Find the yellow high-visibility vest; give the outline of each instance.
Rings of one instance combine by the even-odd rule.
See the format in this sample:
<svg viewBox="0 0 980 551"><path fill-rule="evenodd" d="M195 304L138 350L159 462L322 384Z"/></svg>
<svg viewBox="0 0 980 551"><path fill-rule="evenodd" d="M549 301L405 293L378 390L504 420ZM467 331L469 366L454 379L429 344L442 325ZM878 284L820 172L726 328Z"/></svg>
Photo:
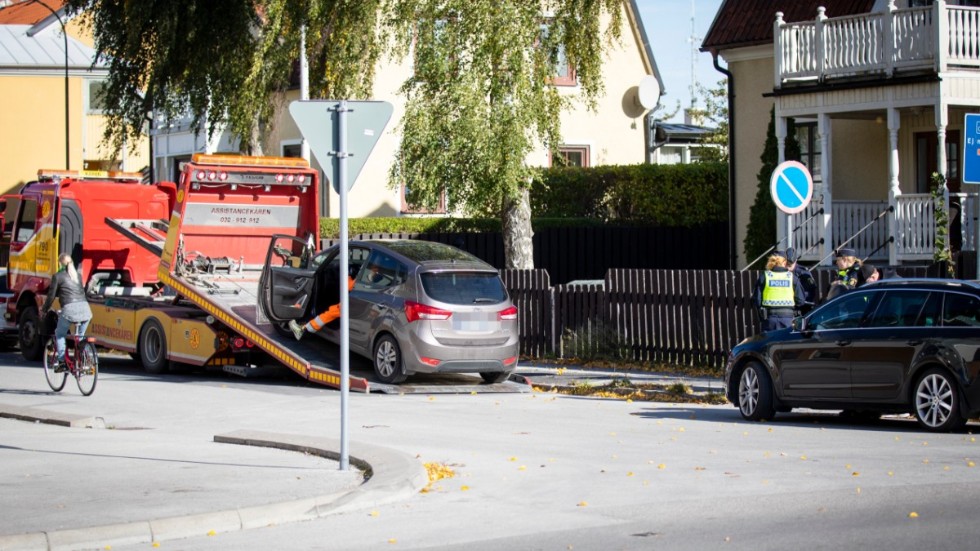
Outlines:
<svg viewBox="0 0 980 551"><path fill-rule="evenodd" d="M792 272L781 272L765 271L765 283L762 293L762 306L768 308L793 308L795 304L794 282Z"/></svg>

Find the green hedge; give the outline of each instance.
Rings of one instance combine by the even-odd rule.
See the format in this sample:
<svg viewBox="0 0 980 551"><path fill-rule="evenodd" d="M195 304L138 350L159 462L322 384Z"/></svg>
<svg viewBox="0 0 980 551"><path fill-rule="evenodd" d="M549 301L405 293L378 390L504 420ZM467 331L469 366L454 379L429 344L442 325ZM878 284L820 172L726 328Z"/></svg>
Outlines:
<svg viewBox="0 0 980 551"><path fill-rule="evenodd" d="M728 171L725 163L696 163L683 165L650 165L602 166L588 169L568 168L544 169L532 184L531 200L534 217L580 217L678 227L686 227L727 220L728 202Z"/></svg>
<svg viewBox="0 0 980 551"><path fill-rule="evenodd" d="M501 221L496 219L444 218L386 217L372 217L370 218L353 218L348 220L348 231L350 235L388 233L404 233L408 234L429 233L480 233L501 231ZM609 223L601 220L582 218L537 218L532 220L532 227L536 230L549 227L591 227L609 225ZM322 238L339 238L339 219L320 218L320 232ZM633 224L614 223L618 226Z"/></svg>
<svg viewBox="0 0 980 551"><path fill-rule="evenodd" d="M695 163L683 165L648 165L603 166L592 168L553 168L541 170L533 180L530 196L534 228L615 225L650 225L680 227L690 227L727 220L728 202L728 169L725 163ZM467 233L500 232L501 220L439 217L371 217L350 219L348 230L351 235L379 233ZM322 238L336 238L339 234L339 220L323 218L320 224Z"/></svg>

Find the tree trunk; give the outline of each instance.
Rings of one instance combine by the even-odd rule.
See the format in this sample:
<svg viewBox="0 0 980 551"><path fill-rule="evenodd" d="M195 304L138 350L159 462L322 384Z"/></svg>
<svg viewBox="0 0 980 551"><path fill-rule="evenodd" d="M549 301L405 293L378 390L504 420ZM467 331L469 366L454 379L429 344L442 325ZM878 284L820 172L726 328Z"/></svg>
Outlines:
<svg viewBox="0 0 980 551"><path fill-rule="evenodd" d="M517 198L504 197L502 218L505 261L505 269L534 269L530 200L529 190L525 188L520 190Z"/></svg>
<svg viewBox="0 0 980 551"><path fill-rule="evenodd" d="M262 143L262 130L260 127L258 113L256 116L252 124L251 133L249 140L244 149L246 154L252 156L263 156L264 154Z"/></svg>

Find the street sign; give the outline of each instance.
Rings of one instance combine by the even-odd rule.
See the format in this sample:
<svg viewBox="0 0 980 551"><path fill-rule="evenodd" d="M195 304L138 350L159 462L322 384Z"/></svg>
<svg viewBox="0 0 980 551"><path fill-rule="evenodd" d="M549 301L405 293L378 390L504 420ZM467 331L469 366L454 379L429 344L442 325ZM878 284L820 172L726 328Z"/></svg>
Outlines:
<svg viewBox="0 0 980 551"><path fill-rule="evenodd" d="M963 175L961 182L965 184L980 184L980 114L966 114L964 126Z"/></svg>
<svg viewBox="0 0 980 551"><path fill-rule="evenodd" d="M771 177L770 190L772 198L776 206L783 212L787 214L794 214L806 209L812 197L814 187L812 177L806 166L797 161L786 161L777 166Z"/></svg>
<svg viewBox="0 0 980 551"><path fill-rule="evenodd" d="M310 143L310 150L322 167L330 167L330 180L336 192L340 193L340 159L346 157L346 190L350 190L390 119L393 111L392 103L381 101L344 101L347 109L344 113L347 131L345 151L340 151L342 140L340 133L341 102L333 100L297 100L290 104L289 111L304 137Z"/></svg>

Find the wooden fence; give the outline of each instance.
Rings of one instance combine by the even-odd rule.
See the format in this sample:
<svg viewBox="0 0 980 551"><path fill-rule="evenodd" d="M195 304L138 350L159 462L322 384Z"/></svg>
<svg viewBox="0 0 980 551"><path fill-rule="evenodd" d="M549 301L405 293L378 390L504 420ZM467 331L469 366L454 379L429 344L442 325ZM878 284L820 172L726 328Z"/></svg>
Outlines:
<svg viewBox="0 0 980 551"><path fill-rule="evenodd" d="M611 269L601 283L551 285L546 270L503 270L502 277L518 308L522 355L532 357L587 358L605 355L611 359L645 362L722 367L731 348L741 340L755 333L760 325L757 314L749 299L760 271L702 270L653 270ZM820 291L826 291L834 274L826 268L814 272ZM906 277L933 275L924 267L899 267L897 274Z"/></svg>
<svg viewBox="0 0 980 551"><path fill-rule="evenodd" d="M538 268L547 270L552 282L559 283L589 279L601 280L610 268L663 269L722 269L728 267L728 232L727 221L690 228L660 227L611 227L605 226L540 228L533 235L534 265ZM352 235L351 239L374 239L397 238L420 239L451 244L469 252L499 269L505 266L503 240L500 233L488 232L484 233L439 233L401 234L383 233ZM323 239L320 244L323 248L333 245L337 240Z"/></svg>

